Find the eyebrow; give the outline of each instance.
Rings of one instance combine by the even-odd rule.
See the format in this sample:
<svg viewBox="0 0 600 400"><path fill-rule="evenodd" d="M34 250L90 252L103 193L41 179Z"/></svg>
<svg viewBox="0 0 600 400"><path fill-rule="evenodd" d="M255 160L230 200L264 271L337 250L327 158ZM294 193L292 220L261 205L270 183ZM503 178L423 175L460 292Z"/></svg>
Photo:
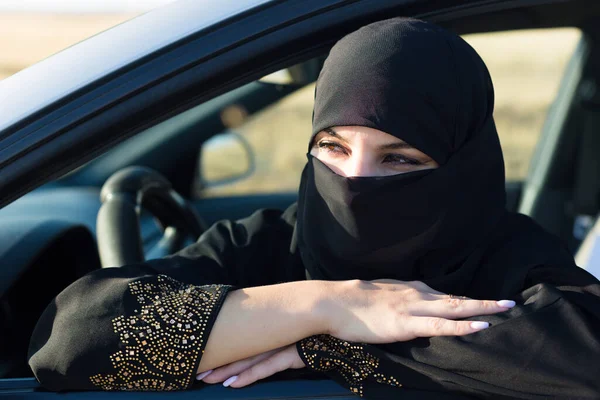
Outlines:
<svg viewBox="0 0 600 400"><path fill-rule="evenodd" d="M336 132L331 128L325 128L323 131L331 136L332 136L346 143L348 143L347 139L344 138Z"/></svg>
<svg viewBox="0 0 600 400"><path fill-rule="evenodd" d="M386 144L379 146L379 150L384 150L407 149L413 149L413 146L405 142L401 141L402 142L397 142ZM348 141L336 132L331 128L327 128L322 131L348 144Z"/></svg>

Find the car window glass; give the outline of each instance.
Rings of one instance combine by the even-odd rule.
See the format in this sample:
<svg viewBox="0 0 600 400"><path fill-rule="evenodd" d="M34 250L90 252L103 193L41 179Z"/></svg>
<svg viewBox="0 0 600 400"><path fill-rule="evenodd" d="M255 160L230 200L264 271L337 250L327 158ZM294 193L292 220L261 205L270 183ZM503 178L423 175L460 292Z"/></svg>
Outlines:
<svg viewBox="0 0 600 400"><path fill-rule="evenodd" d="M567 63L573 53L581 35L579 30L572 28L559 28L465 35L465 39L479 52L489 68L496 89L495 118L504 154L507 181L520 181L525 178L531 157L550 106L555 97ZM290 192L297 190L302 169L306 161L307 140L310 136L314 85L308 85L244 120L231 130L246 141L254 156L255 161L251 173L241 174L239 179L224 180L215 185L207 185L196 191L196 197L209 197ZM207 146L201 160L204 169L217 170L215 175L219 175L219 169L228 167L240 159L239 151L225 150L225 146Z"/></svg>
<svg viewBox="0 0 600 400"><path fill-rule="evenodd" d="M133 2L124 2L120 0L88 0L84 1L62 0L2 0L0 6L0 80L9 76L70 46L152 9L175 0L141 0Z"/></svg>

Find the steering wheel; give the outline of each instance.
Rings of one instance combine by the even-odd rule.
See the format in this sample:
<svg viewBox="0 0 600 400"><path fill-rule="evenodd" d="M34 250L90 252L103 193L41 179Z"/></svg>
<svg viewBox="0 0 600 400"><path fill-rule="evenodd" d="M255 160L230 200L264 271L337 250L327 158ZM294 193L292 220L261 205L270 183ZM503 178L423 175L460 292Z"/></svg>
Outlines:
<svg viewBox="0 0 600 400"><path fill-rule="evenodd" d="M182 248L187 238L197 239L205 229L205 225L192 205L175 191L168 180L156 171L145 167L134 166L125 168L113 174L102 187L100 197L102 204L96 221L98 246L102 267L116 267L141 262L145 260L140 229L140 215L143 208L154 216L163 231L163 237L151 252L151 258L157 258L171 254Z"/></svg>

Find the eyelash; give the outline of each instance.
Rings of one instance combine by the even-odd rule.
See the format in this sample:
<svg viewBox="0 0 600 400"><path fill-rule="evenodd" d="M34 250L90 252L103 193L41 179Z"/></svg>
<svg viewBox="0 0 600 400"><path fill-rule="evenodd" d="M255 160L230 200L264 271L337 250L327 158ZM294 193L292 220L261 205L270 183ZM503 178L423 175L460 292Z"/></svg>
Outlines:
<svg viewBox="0 0 600 400"><path fill-rule="evenodd" d="M422 163L418 161L399 154L387 154L384 158L383 162L387 162L395 164L410 165L421 165ZM336 143L324 141L317 143L318 148L326 151L330 153L347 154L346 150L343 147Z"/></svg>

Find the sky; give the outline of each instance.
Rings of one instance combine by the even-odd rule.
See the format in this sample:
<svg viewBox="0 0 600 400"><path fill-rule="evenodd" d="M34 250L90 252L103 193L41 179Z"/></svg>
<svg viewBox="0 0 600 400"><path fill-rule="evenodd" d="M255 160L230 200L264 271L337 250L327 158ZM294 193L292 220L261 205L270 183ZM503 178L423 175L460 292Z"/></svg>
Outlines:
<svg viewBox="0 0 600 400"><path fill-rule="evenodd" d="M55 12L137 12L146 11L174 1L175 0L0 0L0 11Z"/></svg>

